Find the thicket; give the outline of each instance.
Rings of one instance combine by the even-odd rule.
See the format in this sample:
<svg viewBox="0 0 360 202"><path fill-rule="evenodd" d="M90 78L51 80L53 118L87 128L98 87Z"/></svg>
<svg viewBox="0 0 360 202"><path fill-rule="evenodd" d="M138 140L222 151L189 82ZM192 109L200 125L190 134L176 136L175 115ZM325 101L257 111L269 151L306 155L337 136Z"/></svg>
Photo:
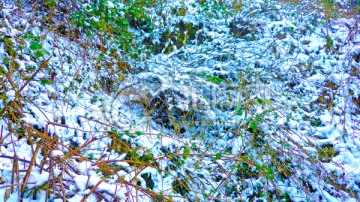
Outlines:
<svg viewBox="0 0 360 202"><path fill-rule="evenodd" d="M118 86L125 83L132 75L147 70L141 63L155 54L170 54L193 44L194 39L198 44L212 42L202 31L206 24L193 25L179 21L176 32L170 29L173 24L167 24L163 11L169 9L173 16L186 16L189 9L185 1L172 7L167 1L147 0L117 2L106 0L87 1L83 0L62 1L44 0L32 2L17 1L13 2L1 1L0 45L0 86L1 146L14 148L25 143L32 153L30 160L20 159L14 149L14 156L0 155L12 161L11 183L0 187L6 190L6 197L17 191L22 198L36 198L38 193L45 192L47 198L59 198L65 201L77 193L69 188L76 182L70 177L80 173L74 162L91 162L96 174L102 178L98 183L89 185L90 192L82 197L83 202L92 194L99 200L120 199L117 195L98 187L116 177L114 183L139 193L139 198L147 196L155 201L173 201L181 198L195 201L218 200L230 200L244 195L243 190L253 190L247 194L249 199L290 200L289 193L283 192L278 182L290 183L305 194L307 200L316 200L313 193L323 188L318 184L327 183L328 192L345 193L358 199L357 193L347 188L337 174L326 171L322 163L330 161L336 154L332 145L317 146L305 136L298 136L297 141L292 138L298 134L290 126L292 110L300 114L307 109L300 104L294 106L275 101L290 97L296 100L302 99L297 94L279 95L275 93L271 97L253 97L254 86L266 85L268 79L258 72L251 73L252 69L245 69L232 84L228 79L204 73L196 75L214 84L225 85L238 91L244 99L234 107L222 103L220 107L231 109L233 116L227 120L202 120L193 113L183 114L181 119L171 111L167 111L155 104L151 105L139 95L135 102L129 104L143 107L148 122L160 118L152 116L153 112L166 113L168 128L158 135L140 131L124 130L112 120L113 114L101 94L128 96L124 91L119 91ZM357 1L339 5L333 1L325 0L304 4L300 1L281 1L285 6L298 6L300 14L305 15L306 10L315 9L322 15L328 31L332 20L339 18L356 18L360 8ZM196 6L200 6L204 15L215 19L244 12L254 18L254 12L245 8L253 2L233 1L201 1L196 1ZM253 41L261 32L255 23L234 21L230 27L235 38ZM161 153L156 154L150 149L134 145L135 141L146 136L157 136L159 143L164 136L178 143L171 146L160 146ZM75 120L81 127L72 126L63 114L56 112L64 106L75 108L83 105L84 113ZM89 137L81 144L54 132L54 126ZM29 179L33 170L50 173L49 180L40 185L30 185ZM97 119L88 115L86 105L81 103L87 98L93 103L101 103ZM172 176L172 187L161 192L155 185L158 176L163 177ZM235 155L228 147L221 147L222 139L230 139L244 143ZM326 51L334 51L334 42L329 33L325 33ZM196 133L183 139L182 132L198 126ZM126 154L126 158L119 160L105 160L107 156L114 154L119 155ZM130 179L117 176L122 171L135 174ZM281 115L287 124L280 126L273 122ZM316 104L330 106L331 100L320 100ZM160 18L166 26L161 28L153 23ZM329 82L324 88L336 91L337 87ZM312 126L321 125L321 120L310 120ZM97 129L85 127L86 123L96 123ZM358 76L359 69L355 67L350 70L354 76ZM266 2L262 5L271 11L272 2ZM227 122L234 117L238 117L239 121L234 124ZM309 64L303 64L305 71L314 68ZM47 117L44 113L54 110L53 117ZM58 150L66 151L62 157L55 154ZM237 23L244 23L247 29L236 27ZM352 97L355 104L359 107L359 98ZM351 27L354 36L359 28ZM42 102L37 101L42 96L48 97ZM271 47L276 59L276 47ZM108 141L108 145L93 146ZM39 119L36 124L28 119ZM159 39L160 44L154 42L153 38ZM143 175L145 169L153 170ZM57 169L62 173L56 176ZM43 159L38 164L37 158Z"/></svg>

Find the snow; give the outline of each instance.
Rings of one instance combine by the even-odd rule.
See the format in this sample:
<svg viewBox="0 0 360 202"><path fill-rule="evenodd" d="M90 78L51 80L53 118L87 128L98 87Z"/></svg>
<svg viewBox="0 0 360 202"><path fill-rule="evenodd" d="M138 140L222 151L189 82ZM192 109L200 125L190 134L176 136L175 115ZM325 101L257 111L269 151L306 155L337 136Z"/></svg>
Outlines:
<svg viewBox="0 0 360 202"><path fill-rule="evenodd" d="M324 176L331 175L335 183L346 184L346 189L360 195L360 136L358 108L356 101L360 95L359 78L354 68L359 70L359 63L354 59L359 53L359 34L348 28L359 23L356 19L332 19L328 26L320 23L323 17L316 12L298 13L301 7L293 7L279 2L243 1L243 9L235 13L231 9L233 1L224 1L224 10L217 9L215 1L201 5L194 1L184 1L172 0L145 10L155 20L153 32L148 32L131 27L131 32L139 43L146 37L163 50L158 50L159 54L142 52L140 59L132 59L119 50L120 59L129 62L135 71L130 73L118 72L103 61L91 60L92 56L98 56L100 52L96 47L99 40L95 36L86 50L78 42L89 40L83 36L71 41L68 37L58 36L43 26L40 30L38 21L32 23L9 2L0 10L5 17L0 30L0 37L7 36L17 47L21 44L29 44L32 39L21 38L24 31L39 37L44 49L55 53L46 68L41 70L15 99L16 92L42 63L43 58L35 58L27 46L14 59L16 69L11 69L9 64L1 64L0 79L0 96L5 95L0 102L0 125L1 155L8 156L0 159L1 175L7 179L5 186L10 185L14 153L19 157L20 181L28 168L35 148L41 145L35 161L43 168L34 165L30 173L28 190L43 186L49 181L55 179L56 190L61 190L58 178L62 177L69 201L80 201L88 195L87 201L98 201L99 194L110 201L115 197L119 200L152 201L150 191L172 197L174 201L200 200L205 201L217 198L228 201L265 199L258 194L266 190L274 192L274 185L283 193L287 193L292 201L304 201L305 197L315 201L322 199L329 201L357 201L356 196L334 188L332 184L327 184ZM164 42L162 35L167 29L172 33L179 33L179 21L196 26L202 24L193 40L182 47L174 47L170 54L163 46L176 43L174 38ZM109 0L104 4L108 9L121 10L115 14L125 17L127 5ZM115 91L105 94L101 78L111 78L114 82ZM236 22L240 31L249 29L251 37L235 36L234 29L230 28L230 22ZM325 160L316 157L325 148L333 148L336 154ZM49 139L54 138L53 142L41 136L30 138L32 132L23 127L32 127L36 125L39 134L47 134ZM152 103L144 106L139 95L146 95L163 104L158 106ZM10 58L4 42L0 42L0 61ZM331 50L325 50L327 28L333 43ZM35 201L44 201L47 196L45 190L40 190ZM10 195L9 201L19 201L19 196L17 190ZM187 13L183 17L175 14L184 5ZM115 62L109 54L105 53L106 62ZM288 173L279 173L279 167L289 168ZM51 201L62 201L56 195L51 194ZM43 79L51 79L52 84L40 84ZM273 182L267 179L271 173L275 171ZM176 110L171 118L163 114ZM0 189L0 200L4 197L5 189ZM101 67L98 71L93 67L98 61ZM14 107L17 101L22 101L22 107ZM118 136L117 142L109 134ZM302 190L310 188L316 191L312 192ZM181 183L185 183L189 190L182 187ZM172 91L172 95L160 93ZM119 75L127 78L123 82ZM185 30L188 37L191 30ZM98 15L92 19L99 21ZM91 192L96 185L96 193Z"/></svg>
<svg viewBox="0 0 360 202"><path fill-rule="evenodd" d="M110 7L110 9L115 7L115 6L111 1L107 1L107 5L109 9Z"/></svg>
<svg viewBox="0 0 360 202"><path fill-rule="evenodd" d="M81 175L79 175L75 177L74 180L76 184L76 185L80 190L85 191L86 187L86 185L89 183L87 182L91 180L88 179L92 177L89 176ZM98 179L97 179L98 181L100 180Z"/></svg>
<svg viewBox="0 0 360 202"><path fill-rule="evenodd" d="M36 177L37 181L36 186L39 186L43 184L49 180L49 178L50 174L48 172L44 172L42 173L38 176Z"/></svg>
<svg viewBox="0 0 360 202"><path fill-rule="evenodd" d="M15 91L13 90L11 90L7 92L6 93L5 95L7 96L6 102L10 102L15 100Z"/></svg>
<svg viewBox="0 0 360 202"><path fill-rule="evenodd" d="M55 157L59 157L64 156L64 153L62 151L58 150L53 150L52 152L52 156Z"/></svg>

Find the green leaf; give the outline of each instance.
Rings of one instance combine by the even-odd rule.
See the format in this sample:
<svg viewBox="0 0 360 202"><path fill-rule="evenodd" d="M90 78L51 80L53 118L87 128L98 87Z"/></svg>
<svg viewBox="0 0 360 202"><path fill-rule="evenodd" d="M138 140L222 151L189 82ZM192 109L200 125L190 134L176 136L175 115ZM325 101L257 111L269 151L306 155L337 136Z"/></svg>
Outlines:
<svg viewBox="0 0 360 202"><path fill-rule="evenodd" d="M290 115L287 115L286 118L286 122L289 122L290 120Z"/></svg>
<svg viewBox="0 0 360 202"><path fill-rule="evenodd" d="M197 143L193 142L191 144L192 147L196 148L196 144Z"/></svg>
<svg viewBox="0 0 360 202"><path fill-rule="evenodd" d="M190 153L190 149L189 148L185 148L183 154L184 154L183 158L184 160L187 159L187 158Z"/></svg>
<svg viewBox="0 0 360 202"><path fill-rule="evenodd" d="M33 41L31 42L30 43L30 49L33 50L39 50L43 47L38 43Z"/></svg>
<svg viewBox="0 0 360 202"><path fill-rule="evenodd" d="M83 79L82 81L82 78L77 78L76 80L78 83L82 83Z"/></svg>
<svg viewBox="0 0 360 202"><path fill-rule="evenodd" d="M51 53L49 51L45 50L43 50L43 53L49 56Z"/></svg>
<svg viewBox="0 0 360 202"><path fill-rule="evenodd" d="M103 59L105 55L102 53L100 53L98 59Z"/></svg>
<svg viewBox="0 0 360 202"><path fill-rule="evenodd" d="M250 126L250 128L254 131L252 132L256 132L258 128L257 123L255 121L251 121Z"/></svg>
<svg viewBox="0 0 360 202"><path fill-rule="evenodd" d="M6 72L4 68L1 66L0 67L0 75L5 76L6 76Z"/></svg>
<svg viewBox="0 0 360 202"><path fill-rule="evenodd" d="M265 179L269 179L273 180L274 178L274 169L270 167L266 169L268 170L265 172L267 172L265 177L267 178Z"/></svg>
<svg viewBox="0 0 360 202"><path fill-rule="evenodd" d="M243 107L241 106L242 107L237 107L235 110L236 114L240 116L244 115L243 114Z"/></svg>
<svg viewBox="0 0 360 202"><path fill-rule="evenodd" d="M142 135L144 133L141 131L137 131L134 133L138 136Z"/></svg>
<svg viewBox="0 0 360 202"><path fill-rule="evenodd" d="M195 169L196 170L200 168L200 166L199 162L195 162L194 170Z"/></svg>
<svg viewBox="0 0 360 202"><path fill-rule="evenodd" d="M10 46L14 45L14 42L13 41L6 38L4 38L4 42L6 46Z"/></svg>
<svg viewBox="0 0 360 202"><path fill-rule="evenodd" d="M27 39L33 39L35 37L31 34L27 34L22 38Z"/></svg>
<svg viewBox="0 0 360 202"><path fill-rule="evenodd" d="M263 118L261 116L257 115L256 114L255 120L259 122L261 122Z"/></svg>
<svg viewBox="0 0 360 202"><path fill-rule="evenodd" d="M37 58L39 58L43 56L44 55L42 51L38 51L34 53L34 56Z"/></svg>
<svg viewBox="0 0 360 202"><path fill-rule="evenodd" d="M216 76L207 75L206 77L211 83L218 84L222 83L224 80Z"/></svg>
<svg viewBox="0 0 360 202"><path fill-rule="evenodd" d="M217 160L221 158L222 154L221 153L217 153L214 159L215 160Z"/></svg>
<svg viewBox="0 0 360 202"><path fill-rule="evenodd" d="M42 79L41 81L41 85L43 85L52 84L52 80L50 79Z"/></svg>
<svg viewBox="0 0 360 202"><path fill-rule="evenodd" d="M56 3L52 0L45 0L44 3L44 5L49 7L50 8L54 8L54 7Z"/></svg>
<svg viewBox="0 0 360 202"><path fill-rule="evenodd" d="M69 92L70 88L69 87L65 87L64 90L64 92L65 94Z"/></svg>
<svg viewBox="0 0 360 202"><path fill-rule="evenodd" d="M185 165L185 161L183 160L182 159L179 163L180 167L181 166Z"/></svg>

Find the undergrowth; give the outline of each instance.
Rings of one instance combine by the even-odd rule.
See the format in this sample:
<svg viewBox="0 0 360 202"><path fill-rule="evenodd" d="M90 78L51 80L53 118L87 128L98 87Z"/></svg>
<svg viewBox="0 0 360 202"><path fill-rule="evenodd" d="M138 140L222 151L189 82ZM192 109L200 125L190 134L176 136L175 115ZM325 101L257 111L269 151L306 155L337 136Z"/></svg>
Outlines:
<svg viewBox="0 0 360 202"><path fill-rule="evenodd" d="M287 192L295 192L297 197L311 201L321 200L323 190L343 200L347 196L358 198L357 192L347 188L341 178L324 167L337 153L332 144L318 146L312 136L300 132L292 124L300 119L309 119L308 129L321 126L322 122L313 117L307 117L307 108L332 109L338 96L338 89L345 89L347 84L322 83L322 95L315 101L303 104L301 93L280 93L276 83L290 85L294 78L290 78L279 68L291 59L282 58L276 43L283 38L283 33L274 35L274 41L267 43L265 52L260 55L243 48L257 58L255 62L242 61L236 64L243 71L231 78L224 76L202 72L194 74L204 84L221 86L220 95L224 96L223 89L230 89L225 101L190 104L188 112L171 108L175 103L165 94L155 98L145 93L141 93L131 85L133 76L146 71L146 60L151 58L153 54L171 54L186 61L186 56L181 56L181 51L195 44L207 44L216 40L202 33L202 29L210 29L205 25L197 26L179 22L176 31L167 29L176 22L165 22L167 10L174 16L186 16L192 9L184 2L172 5L166 2L149 0L116 2L100 0L89 3L85 1L61 1L46 0L33 3L7 3L1 1L0 43L3 50L0 56L0 115L1 119L0 140L1 149L12 150L12 155L1 153L0 157L8 160L12 170L3 171L12 175L0 189L6 189L5 201L17 191L20 200L34 198L45 193L46 200L57 198L67 201L81 191L83 201L90 197L106 201L131 199L161 201L256 200L260 198L268 200L293 200ZM262 4L264 11L251 7L248 1L196 1L205 16L218 19L224 16L232 16L234 20L231 30L237 40L256 41L263 32L261 23L239 20L238 15L255 18L272 9L270 2ZM358 16L358 6L343 5L339 7L333 1L321 1L303 5L297 1L281 1L302 8L314 7L325 17L326 31L320 34L326 41L326 53L335 52L335 40L329 32L333 20ZM111 96L122 101L126 109L144 113L143 119L131 120L110 104ZM265 73L261 61L267 50L274 61L274 68ZM349 107L356 111L360 100L349 87ZM301 75L311 74L315 67L310 62L295 64L302 68ZM201 50L218 61L225 61L234 56L229 53L219 56L211 56L212 50ZM349 64L349 73L354 77L359 77L354 57ZM23 144L31 153L32 159L26 159L18 149ZM227 112L230 116L212 118L207 110L218 110L220 114ZM348 44L351 36L358 34L358 28L350 26ZM41 183L33 181L42 174L49 176ZM161 27L153 22L162 17L166 26ZM119 125L120 119L130 123L129 129ZM76 182L86 176L84 189ZM153 34L162 44L145 38ZM154 124L161 125L156 133L150 131ZM67 113L72 110L76 111L76 117L70 117ZM173 92L173 96L186 97L184 94ZM145 130L138 129L140 124L147 125ZM235 23L243 23L244 27L236 27ZM163 186L166 179L171 186ZM204 61L196 61L187 67ZM96 109L88 106L95 103ZM144 34L144 40L138 40Z"/></svg>

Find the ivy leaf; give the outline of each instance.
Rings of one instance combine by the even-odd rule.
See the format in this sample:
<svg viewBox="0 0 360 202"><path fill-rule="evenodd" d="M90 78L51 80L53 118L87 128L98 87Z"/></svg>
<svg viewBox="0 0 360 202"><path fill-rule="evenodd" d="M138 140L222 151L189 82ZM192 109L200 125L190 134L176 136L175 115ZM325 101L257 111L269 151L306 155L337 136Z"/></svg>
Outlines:
<svg viewBox="0 0 360 202"><path fill-rule="evenodd" d="M235 110L236 114L240 116L244 115L243 114L243 107L237 107Z"/></svg>
<svg viewBox="0 0 360 202"><path fill-rule="evenodd" d="M290 120L290 116L288 114L286 117L286 122L289 122Z"/></svg>
<svg viewBox="0 0 360 202"><path fill-rule="evenodd" d="M142 135L144 133L140 131L136 131L135 134L138 136Z"/></svg>
<svg viewBox="0 0 360 202"><path fill-rule="evenodd" d="M253 132L256 132L258 128L257 123L255 121L251 121L250 125L250 129L251 128Z"/></svg>
<svg viewBox="0 0 360 202"><path fill-rule="evenodd" d="M27 39L33 39L35 37L31 34L27 34L22 38Z"/></svg>
<svg viewBox="0 0 360 202"><path fill-rule="evenodd" d="M217 153L214 159L215 160L216 160L220 159L222 155L220 154L222 153Z"/></svg>
<svg viewBox="0 0 360 202"><path fill-rule="evenodd" d="M39 50L43 47L38 43L33 41L31 42L30 43L30 47L28 47L32 50Z"/></svg>
<svg viewBox="0 0 360 202"><path fill-rule="evenodd" d="M39 58L43 56L44 55L42 51L38 51L34 53L34 56L37 58Z"/></svg>
<svg viewBox="0 0 360 202"><path fill-rule="evenodd" d="M224 80L216 76L208 75L206 75L206 77L211 83L218 84L222 83Z"/></svg>
<svg viewBox="0 0 360 202"><path fill-rule="evenodd" d="M41 81L41 85L45 85L53 83L52 82L52 80L48 79L42 79Z"/></svg>
<svg viewBox="0 0 360 202"><path fill-rule="evenodd" d="M183 154L184 154L183 158L185 161L190 153L190 149L189 148L185 148Z"/></svg>
<svg viewBox="0 0 360 202"><path fill-rule="evenodd" d="M200 168L200 164L197 162L196 161L194 169L196 170Z"/></svg>
<svg viewBox="0 0 360 202"><path fill-rule="evenodd" d="M50 55L52 54L48 51L46 50L43 50L43 53L49 56Z"/></svg>

